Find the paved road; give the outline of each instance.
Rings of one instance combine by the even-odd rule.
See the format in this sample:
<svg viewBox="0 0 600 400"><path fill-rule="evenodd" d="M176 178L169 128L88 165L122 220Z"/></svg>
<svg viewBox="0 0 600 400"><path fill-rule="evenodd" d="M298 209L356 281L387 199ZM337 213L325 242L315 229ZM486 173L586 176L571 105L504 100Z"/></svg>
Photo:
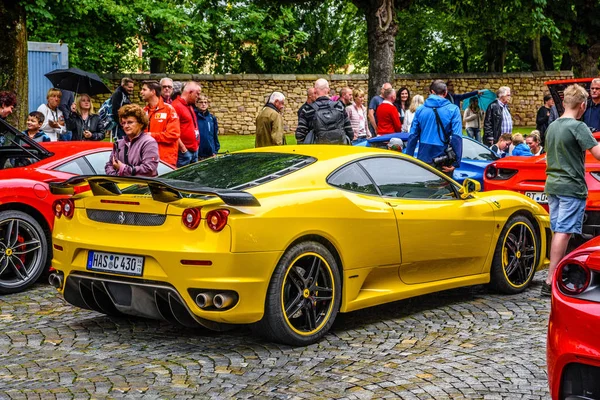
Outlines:
<svg viewBox="0 0 600 400"><path fill-rule="evenodd" d="M178 398L255 398L308 399L323 398L372 399L389 398L418 399L548 399L547 379L545 371L545 339L550 300L538 298L543 273L537 275L532 289L518 296L502 296L489 293L482 287L461 289L399 302L339 316L332 331L321 343L304 348L293 348L267 343L255 337L245 327L223 334L171 326L165 323L144 320L109 318L93 312L76 309L58 298L51 286L39 285L25 293L0 297L0 398Z"/></svg>

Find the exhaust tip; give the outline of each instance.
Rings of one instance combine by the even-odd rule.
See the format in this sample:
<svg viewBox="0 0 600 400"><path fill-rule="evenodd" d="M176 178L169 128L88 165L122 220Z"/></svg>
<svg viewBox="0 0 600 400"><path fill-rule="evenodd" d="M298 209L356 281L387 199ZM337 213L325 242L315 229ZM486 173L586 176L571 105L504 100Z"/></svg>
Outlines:
<svg viewBox="0 0 600 400"><path fill-rule="evenodd" d="M205 293L201 293L196 296L195 301L198 306L199 307L203 309L206 308L213 306L214 302L214 294L209 292L203 292Z"/></svg>
<svg viewBox="0 0 600 400"><path fill-rule="evenodd" d="M223 292L225 293L220 293L214 296L213 300L214 306L218 309L222 309L231 307L237 303L238 299L238 295L234 292Z"/></svg>
<svg viewBox="0 0 600 400"><path fill-rule="evenodd" d="M57 289L62 289L63 285L63 275L60 273L58 273L54 272L56 273L51 273L48 278L48 283Z"/></svg>

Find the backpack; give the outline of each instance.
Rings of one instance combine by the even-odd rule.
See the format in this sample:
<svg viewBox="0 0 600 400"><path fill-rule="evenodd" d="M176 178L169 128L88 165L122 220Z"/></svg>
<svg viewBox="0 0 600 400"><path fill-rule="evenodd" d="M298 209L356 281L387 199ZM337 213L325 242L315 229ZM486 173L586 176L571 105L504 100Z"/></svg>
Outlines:
<svg viewBox="0 0 600 400"><path fill-rule="evenodd" d="M337 102L330 101L325 105L318 105L316 102L311 104L311 105L315 111L313 122L314 143L319 144L347 144L347 137L344 128L344 120L345 116L343 110L339 110L335 106Z"/></svg>
<svg viewBox="0 0 600 400"><path fill-rule="evenodd" d="M104 132L108 131L112 131L117 124L114 119L112 109L112 97L111 97L105 101L100 108L98 113L100 118L98 125L99 130Z"/></svg>

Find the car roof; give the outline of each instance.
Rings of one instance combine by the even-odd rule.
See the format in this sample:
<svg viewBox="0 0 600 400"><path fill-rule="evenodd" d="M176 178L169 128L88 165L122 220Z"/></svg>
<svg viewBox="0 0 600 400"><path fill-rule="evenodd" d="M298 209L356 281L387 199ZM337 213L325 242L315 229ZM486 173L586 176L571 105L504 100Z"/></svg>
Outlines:
<svg viewBox="0 0 600 400"><path fill-rule="evenodd" d="M243 150L239 153L250 152L264 152L290 154L297 154L316 158L321 161L330 160L342 157L361 156L369 154L380 154L389 155L391 150L368 147L342 145L325 145L311 144L309 145L296 145L274 146ZM401 156L404 154L397 152L392 153Z"/></svg>
<svg viewBox="0 0 600 400"><path fill-rule="evenodd" d="M57 142L41 142L42 146L54 154L54 157L61 158L69 156L82 151L98 149L112 149L113 144L108 142L84 141L59 141Z"/></svg>

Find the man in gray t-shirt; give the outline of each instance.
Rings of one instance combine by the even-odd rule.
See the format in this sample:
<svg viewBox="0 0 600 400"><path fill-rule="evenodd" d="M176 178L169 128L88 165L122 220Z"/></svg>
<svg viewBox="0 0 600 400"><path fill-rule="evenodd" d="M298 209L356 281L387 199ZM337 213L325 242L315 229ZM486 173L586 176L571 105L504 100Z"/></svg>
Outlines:
<svg viewBox="0 0 600 400"><path fill-rule="evenodd" d="M557 265L564 256L572 234L581 234L587 195L587 186L585 180L585 153L588 149L595 158L600 160L600 146L587 126L578 120L585 113L588 94L586 90L577 84L565 88L563 102L565 109L564 115L550 124L546 132L547 176L545 191L547 193L550 212L551 228L554 234L551 245L549 272L541 290L542 296L550 296L553 276Z"/></svg>
<svg viewBox="0 0 600 400"><path fill-rule="evenodd" d="M391 89L392 85L387 82L382 85L381 89L380 94L372 98L369 104L368 111L368 115L367 115L369 123L369 128L372 133L373 138L377 133L377 126L376 111L378 107L384 100L383 96L383 92L387 89Z"/></svg>

